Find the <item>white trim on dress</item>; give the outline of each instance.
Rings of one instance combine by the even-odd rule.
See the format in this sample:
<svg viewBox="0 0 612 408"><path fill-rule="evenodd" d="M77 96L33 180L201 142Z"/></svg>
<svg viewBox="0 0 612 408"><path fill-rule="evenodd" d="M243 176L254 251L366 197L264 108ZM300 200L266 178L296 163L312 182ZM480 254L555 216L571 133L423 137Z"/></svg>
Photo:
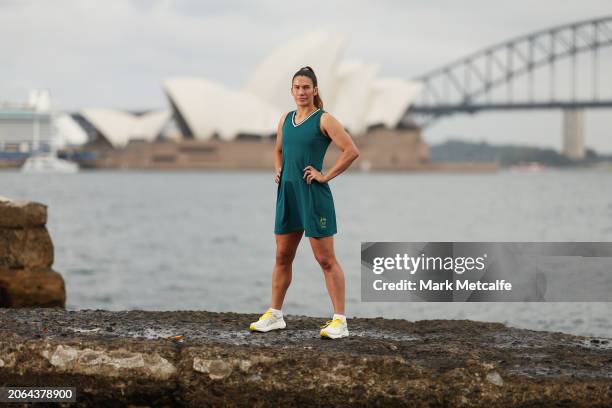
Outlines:
<svg viewBox="0 0 612 408"><path fill-rule="evenodd" d="M292 123L294 127L300 126L302 124L307 120L313 115L321 109L319 108L316 109L316 110L312 112L309 116L304 119L298 124L295 123L295 117L296 111L293 111L292 118Z"/></svg>

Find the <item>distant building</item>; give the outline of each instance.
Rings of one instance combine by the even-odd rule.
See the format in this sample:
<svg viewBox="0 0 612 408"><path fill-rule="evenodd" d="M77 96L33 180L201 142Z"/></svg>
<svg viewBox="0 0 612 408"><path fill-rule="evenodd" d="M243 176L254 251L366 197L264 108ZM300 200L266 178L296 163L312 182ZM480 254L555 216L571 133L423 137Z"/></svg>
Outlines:
<svg viewBox="0 0 612 408"><path fill-rule="evenodd" d="M79 125L67 114L53 111L50 93L45 90L31 90L29 96L28 101L23 103L11 103L7 102L0 104L0 158L9 159L23 159L36 152L47 151L68 146L74 146L81 145L87 141L87 135Z"/></svg>
<svg viewBox="0 0 612 408"><path fill-rule="evenodd" d="M53 142L52 135L52 117L50 112L41 112L25 107L8 107L7 105L0 107L0 151L21 154L26 156L37 150L49 151Z"/></svg>

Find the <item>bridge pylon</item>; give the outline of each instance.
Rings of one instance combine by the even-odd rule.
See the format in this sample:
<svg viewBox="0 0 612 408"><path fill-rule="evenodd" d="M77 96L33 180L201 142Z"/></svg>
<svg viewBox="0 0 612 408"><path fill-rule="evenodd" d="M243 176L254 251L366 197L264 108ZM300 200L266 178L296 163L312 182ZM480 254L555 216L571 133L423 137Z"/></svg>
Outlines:
<svg viewBox="0 0 612 408"><path fill-rule="evenodd" d="M567 157L574 160L581 160L585 158L585 137L584 114L584 109L580 108L568 108L563 110L563 140L562 153Z"/></svg>

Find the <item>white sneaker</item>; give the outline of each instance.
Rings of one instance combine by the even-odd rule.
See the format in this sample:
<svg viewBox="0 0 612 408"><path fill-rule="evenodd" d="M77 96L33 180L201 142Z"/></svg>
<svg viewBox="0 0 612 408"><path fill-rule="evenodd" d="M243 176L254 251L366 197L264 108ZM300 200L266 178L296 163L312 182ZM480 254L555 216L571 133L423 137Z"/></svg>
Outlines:
<svg viewBox="0 0 612 408"><path fill-rule="evenodd" d="M336 339L349 336L349 333L346 321L347 319L335 318L331 320L328 320L324 326L321 326L322 330L320 331L320 335L327 338Z"/></svg>
<svg viewBox="0 0 612 408"><path fill-rule="evenodd" d="M279 317L275 315L271 309L269 309L259 318L260 319L256 322L251 323L249 329L252 331L267 332L272 330L283 329L287 326L282 316Z"/></svg>

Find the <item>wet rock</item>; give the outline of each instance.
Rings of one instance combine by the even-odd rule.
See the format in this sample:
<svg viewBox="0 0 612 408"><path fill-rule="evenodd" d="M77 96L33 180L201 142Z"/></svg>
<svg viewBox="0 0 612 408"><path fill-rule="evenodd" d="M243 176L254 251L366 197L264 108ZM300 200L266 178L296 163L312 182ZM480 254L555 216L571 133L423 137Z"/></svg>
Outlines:
<svg viewBox="0 0 612 408"><path fill-rule="evenodd" d="M337 341L324 341L316 336L322 318L286 315L288 330L263 334L249 333L248 326L257 316L253 314L195 312L156 312L134 311L112 312L100 310L66 311L59 309L0 309L0 384L77 386L78 406L248 406L461 406L484 407L557 406L612 406L612 350L603 344L604 338L592 343L592 338L511 328L502 324L457 320L410 321L377 319L350 319L349 324L356 335ZM171 339L177 336L185 339L180 346ZM103 330L112 323L115 331Z"/></svg>

